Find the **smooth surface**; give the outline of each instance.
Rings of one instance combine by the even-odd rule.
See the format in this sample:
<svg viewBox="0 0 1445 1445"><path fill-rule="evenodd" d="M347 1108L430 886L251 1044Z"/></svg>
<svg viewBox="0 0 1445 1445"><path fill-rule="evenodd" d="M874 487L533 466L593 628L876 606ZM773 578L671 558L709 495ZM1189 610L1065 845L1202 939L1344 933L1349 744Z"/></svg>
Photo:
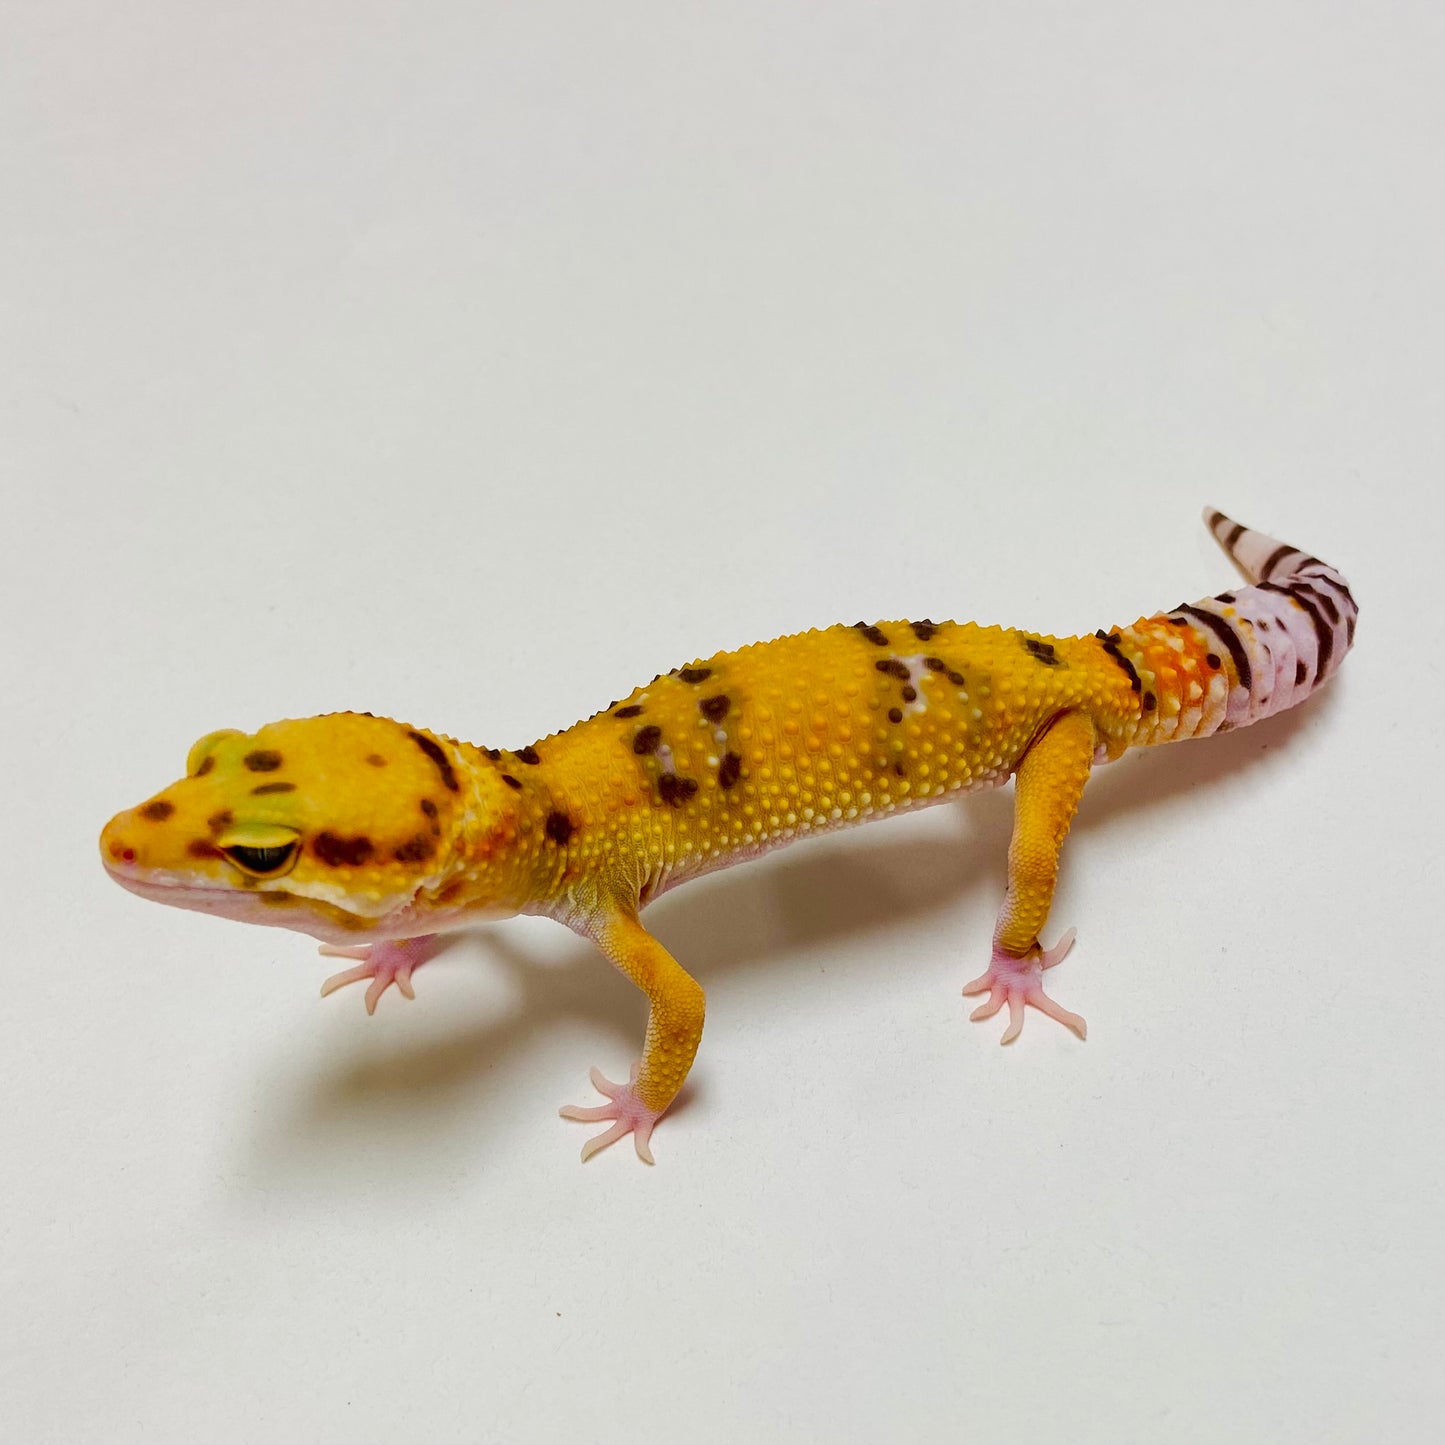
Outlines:
<svg viewBox="0 0 1445 1445"><path fill-rule="evenodd" d="M1439 5L245 5L0 4L0 514L4 781L0 1433L6 1441L829 1441L1308 1442L1436 1439L1445 1405L1445 1180L1438 580L1442 545L1445 49ZM710 990L709 1024L687 1102L656 1131L654 1171L618 1147L583 1167L559 1103L588 1100L587 1066L621 1075L640 1041L642 1004L583 944L540 922L500 926L417 974L417 1002L315 996L328 967L305 940L146 906L104 879L93 846L102 821L173 777L202 731L352 706L515 747L694 655L819 622L946 614L1058 631L1088 630L1226 587L1232 575L1197 518L1206 501L1339 564L1363 607L1357 651L1315 706L1242 734L1127 759L1092 782L1047 938L1080 927L1053 992L1090 1022L1087 1045L1037 1016L1006 1052L958 994L985 963L1009 823L1008 793L814 845L680 891L649 917Z"/></svg>

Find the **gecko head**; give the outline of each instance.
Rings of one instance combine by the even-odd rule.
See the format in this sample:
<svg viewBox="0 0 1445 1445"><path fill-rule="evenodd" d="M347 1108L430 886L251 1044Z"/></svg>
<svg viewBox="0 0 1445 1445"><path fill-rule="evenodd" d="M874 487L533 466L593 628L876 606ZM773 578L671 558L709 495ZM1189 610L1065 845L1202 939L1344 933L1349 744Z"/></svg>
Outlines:
<svg viewBox="0 0 1445 1445"><path fill-rule="evenodd" d="M362 931L391 934L419 909L435 908L466 854L473 855L506 823L506 789L464 758L462 745L406 725L366 714L343 713L270 724L252 735L225 729L202 737L190 750L183 778L108 822L99 839L102 861L116 882L145 898L232 918L288 927L336 942Z"/></svg>

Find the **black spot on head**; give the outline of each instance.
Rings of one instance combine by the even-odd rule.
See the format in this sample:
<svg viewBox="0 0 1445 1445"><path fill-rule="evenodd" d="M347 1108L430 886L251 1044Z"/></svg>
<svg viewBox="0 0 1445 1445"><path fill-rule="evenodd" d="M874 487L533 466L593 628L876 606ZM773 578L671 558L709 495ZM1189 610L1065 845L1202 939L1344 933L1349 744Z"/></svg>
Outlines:
<svg viewBox="0 0 1445 1445"><path fill-rule="evenodd" d="M197 858L221 857L220 850L207 840L195 839L188 844L187 851L190 856Z"/></svg>
<svg viewBox="0 0 1445 1445"><path fill-rule="evenodd" d="M663 801L674 807L680 806L697 792L699 784L693 779L674 774L663 774L658 780L658 789Z"/></svg>
<svg viewBox="0 0 1445 1445"><path fill-rule="evenodd" d="M313 852L327 866L362 866L373 856L374 846L371 840L364 836L344 838L329 831L324 831L315 837L312 844Z"/></svg>
<svg viewBox="0 0 1445 1445"><path fill-rule="evenodd" d="M1156 707L1157 701L1155 694L1151 691L1145 691L1141 700L1144 711L1152 711Z"/></svg>
<svg viewBox="0 0 1445 1445"><path fill-rule="evenodd" d="M199 777L208 774L215 766L215 758L213 754L205 757L197 769L194 776Z"/></svg>
<svg viewBox="0 0 1445 1445"><path fill-rule="evenodd" d="M619 718L631 718L639 715L644 711L641 705L634 704L617 709L614 715Z"/></svg>
<svg viewBox="0 0 1445 1445"><path fill-rule="evenodd" d="M242 761L245 768L255 772L270 772L279 769L283 763L282 755L275 750L265 749L256 749L245 755Z"/></svg>
<svg viewBox="0 0 1445 1445"><path fill-rule="evenodd" d="M910 627L919 641L928 641L934 636L937 630L937 625L930 620L926 619L921 621L911 622Z"/></svg>
<svg viewBox="0 0 1445 1445"><path fill-rule="evenodd" d="M140 816L150 821L166 821L174 812L174 804L164 800L157 800L144 806L140 811Z"/></svg>
<svg viewBox="0 0 1445 1445"><path fill-rule="evenodd" d="M378 768L387 766L387 759L376 753L370 753L365 757L365 762L370 765Z"/></svg>
<svg viewBox="0 0 1445 1445"><path fill-rule="evenodd" d="M854 624L855 628L870 642L877 646L889 646L889 641L886 635L875 625L866 624L860 621Z"/></svg>
<svg viewBox="0 0 1445 1445"><path fill-rule="evenodd" d="M947 665L942 659L935 656L929 656L924 659L924 664L930 671L941 672L947 671Z"/></svg>
<svg viewBox="0 0 1445 1445"><path fill-rule="evenodd" d="M295 791L295 784L288 782L274 782L266 784L259 785L251 790L253 796L257 796L284 793Z"/></svg>
<svg viewBox="0 0 1445 1445"><path fill-rule="evenodd" d="M910 680L911 674L908 666L899 660L891 658L875 662L875 668L881 672L905 681Z"/></svg>
<svg viewBox="0 0 1445 1445"><path fill-rule="evenodd" d="M221 810L211 816L208 820L208 825L213 835L221 833L233 823L234 817L230 810Z"/></svg>
<svg viewBox="0 0 1445 1445"><path fill-rule="evenodd" d="M965 679L964 675L957 671L949 671L947 674L948 680L957 687L964 687Z"/></svg>
<svg viewBox="0 0 1445 1445"><path fill-rule="evenodd" d="M445 787L450 791L456 792L460 790L453 766L444 750L432 739L415 731L408 731L407 735L434 764L437 768Z"/></svg>
<svg viewBox="0 0 1445 1445"><path fill-rule="evenodd" d="M565 846L576 831L575 825L565 813L554 809L547 816L544 827L546 836L560 846Z"/></svg>
<svg viewBox="0 0 1445 1445"><path fill-rule="evenodd" d="M505 784L514 789L520 790L523 785L516 777L508 774L502 774L502 780Z"/></svg>
<svg viewBox="0 0 1445 1445"><path fill-rule="evenodd" d="M719 766L718 773L718 784L723 789L729 789L736 784L741 775L742 759L737 753L729 751L724 756Z"/></svg>
<svg viewBox="0 0 1445 1445"><path fill-rule="evenodd" d="M912 685L907 685L900 691L904 701L910 703L916 700L918 695L916 690Z"/></svg>
<svg viewBox="0 0 1445 1445"><path fill-rule="evenodd" d="M633 739L633 750L637 755L642 756L655 752L661 741L662 731L658 725L646 725L638 730Z"/></svg>
<svg viewBox="0 0 1445 1445"><path fill-rule="evenodd" d="M529 765L539 765L541 761L540 757L535 748L529 745L515 752L515 756L522 762Z"/></svg>
<svg viewBox="0 0 1445 1445"><path fill-rule="evenodd" d="M405 863L422 862L432 857L435 851L435 845L428 835L419 833L394 850L394 857L396 861Z"/></svg>
<svg viewBox="0 0 1445 1445"><path fill-rule="evenodd" d="M704 666L682 668L677 674L682 681L692 684L702 682L712 675L712 668Z"/></svg>
<svg viewBox="0 0 1445 1445"><path fill-rule="evenodd" d="M731 704L729 697L721 693L701 700L698 705L703 716L712 722L718 723L725 719L730 710Z"/></svg>
<svg viewBox="0 0 1445 1445"><path fill-rule="evenodd" d="M889 720L895 724L900 723L903 719L903 715L900 709L895 707L889 710L888 715Z"/></svg>

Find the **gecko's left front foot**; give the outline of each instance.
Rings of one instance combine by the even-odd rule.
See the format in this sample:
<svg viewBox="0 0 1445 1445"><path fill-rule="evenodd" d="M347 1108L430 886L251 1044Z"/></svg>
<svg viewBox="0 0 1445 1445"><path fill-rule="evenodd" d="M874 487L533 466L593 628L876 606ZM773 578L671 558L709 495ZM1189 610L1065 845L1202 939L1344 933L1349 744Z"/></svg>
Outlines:
<svg viewBox="0 0 1445 1445"><path fill-rule="evenodd" d="M969 1015L972 1021L992 1018L1007 1001L1011 1021L1001 1040L1004 1045L1013 1042L1022 1031L1025 1005L1032 1006L1069 1028L1081 1039L1086 1038L1086 1023L1082 1017L1062 1008L1044 993L1043 971L1056 965L1067 955L1075 939L1075 930L1069 929L1052 949L1043 951L1036 945L1024 958L1016 958L995 945L990 966L982 975L965 986L962 991L965 996L989 992L990 997Z"/></svg>
<svg viewBox="0 0 1445 1445"><path fill-rule="evenodd" d="M415 999L410 979L414 970L433 957L441 947L440 935L432 934L408 939L383 941L369 945L340 947L323 944L318 950L322 955L360 960L357 966L332 975L322 983L321 997L354 982L370 980L364 1001L368 1014L373 1014L382 995L393 982L407 999Z"/></svg>
<svg viewBox="0 0 1445 1445"><path fill-rule="evenodd" d="M637 1156L649 1165L655 1163L650 1147L650 1135L657 1121L665 1110L652 1110L641 1101L636 1092L638 1066L634 1064L628 1085L610 1083L594 1066L589 1073L594 1087L609 1098L609 1103L596 1107L564 1106L559 1111L560 1117L587 1122L606 1120L614 1121L608 1130L591 1138L582 1146L581 1157L584 1162L593 1154L632 1132Z"/></svg>

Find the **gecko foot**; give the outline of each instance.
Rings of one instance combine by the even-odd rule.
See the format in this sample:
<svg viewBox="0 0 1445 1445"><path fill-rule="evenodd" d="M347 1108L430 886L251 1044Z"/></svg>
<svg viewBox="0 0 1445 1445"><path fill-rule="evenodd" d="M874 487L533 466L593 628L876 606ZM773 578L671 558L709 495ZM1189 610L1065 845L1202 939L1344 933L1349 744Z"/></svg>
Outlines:
<svg viewBox="0 0 1445 1445"><path fill-rule="evenodd" d="M581 1156L584 1162L595 1153L631 1133L638 1157L648 1164L655 1163L650 1147L650 1134L663 1111L654 1111L642 1103L635 1092L639 1066L633 1065L628 1085L610 1083L595 1067L590 1070L591 1082L598 1091L608 1097L609 1103L595 1107L565 1106L559 1110L560 1117L587 1122L607 1120L614 1121L608 1130L591 1138L583 1145Z"/></svg>
<svg viewBox="0 0 1445 1445"><path fill-rule="evenodd" d="M364 1000L368 1014L374 1014L377 1002L392 982L407 999L415 999L410 977L415 969L434 957L440 946L438 934L399 940L387 940L369 945L340 947L323 944L318 950L322 955L360 960L357 966L332 975L323 982L321 989L322 998L345 985L371 979Z"/></svg>
<svg viewBox="0 0 1445 1445"><path fill-rule="evenodd" d="M1011 1020L1000 1042L1008 1045L1019 1036L1023 1026L1025 1005L1033 1006L1073 1031L1081 1039L1086 1038L1086 1024L1082 1017L1062 1008L1044 993L1043 971L1060 963L1072 947L1076 934L1070 928L1052 949L1042 951L1036 944L1027 956L1018 959L995 946L990 966L982 975L965 986L962 991L965 996L989 992L989 998L969 1015L972 1020L983 1020L993 1017L1007 1001Z"/></svg>

